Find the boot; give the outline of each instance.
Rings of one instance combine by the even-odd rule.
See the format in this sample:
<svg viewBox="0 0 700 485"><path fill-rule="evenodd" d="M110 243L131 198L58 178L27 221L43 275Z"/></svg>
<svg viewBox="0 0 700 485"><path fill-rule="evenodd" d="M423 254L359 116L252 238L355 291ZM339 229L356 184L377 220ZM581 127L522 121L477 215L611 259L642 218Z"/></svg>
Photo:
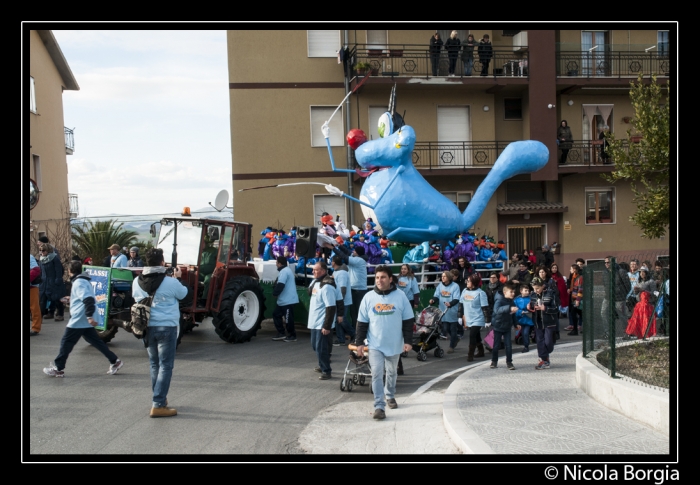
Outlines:
<svg viewBox="0 0 700 485"><path fill-rule="evenodd" d="M170 408L166 406L157 408L152 407L150 414L150 418L164 417L168 417L177 415L177 410L174 408Z"/></svg>
<svg viewBox="0 0 700 485"><path fill-rule="evenodd" d="M470 343L468 351L467 360L468 362L472 362L474 359L474 353L476 346L471 344Z"/></svg>
<svg viewBox="0 0 700 485"><path fill-rule="evenodd" d="M476 345L477 353L473 356L476 357L484 357L485 353L484 352L484 347L482 343L480 343Z"/></svg>

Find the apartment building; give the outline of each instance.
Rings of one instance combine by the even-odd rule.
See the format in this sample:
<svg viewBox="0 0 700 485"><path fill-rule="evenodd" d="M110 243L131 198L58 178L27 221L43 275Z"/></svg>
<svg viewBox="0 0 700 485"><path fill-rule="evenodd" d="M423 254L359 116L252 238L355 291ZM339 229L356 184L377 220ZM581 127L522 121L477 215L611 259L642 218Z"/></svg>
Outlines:
<svg viewBox="0 0 700 485"><path fill-rule="evenodd" d="M30 211L31 240L46 234L53 243L58 232L64 236L69 227L69 217L78 217L77 196L68 192L68 173L66 155L73 154L74 146L73 131L64 126L62 95L64 90L80 90L77 82L51 30L30 30L28 34L29 46L29 148L28 152L30 178L35 182L39 192L39 200L34 209ZM70 249L70 237L68 232L66 247ZM65 258L69 258L70 254L61 255Z"/></svg>
<svg viewBox="0 0 700 485"><path fill-rule="evenodd" d="M387 109L391 88L396 85L396 109L415 130L417 139L413 155L414 164L429 183L463 211L504 148L512 141L531 139L543 142L551 152L548 164L536 173L514 177L501 185L472 230L507 242L507 253L558 242L558 261L567 264L577 257L594 260L611 253L618 255L648 253L668 254L669 239L647 241L629 219L636 209L628 183L609 184L600 176L615 169L601 158L599 135L605 125L618 137L625 137L633 111L628 95L630 81L636 80L638 73L655 74L660 85L668 83L672 59L669 55L669 30L457 30L460 41L472 34L478 42L488 33L493 51L487 67L475 48L471 76L467 76L460 52L453 77L449 75L450 60L444 48L437 59L431 59L428 42L436 30L361 30L265 31L251 37L250 31L228 31L234 218L252 223L255 231L270 226L316 225L323 210L359 226L364 219L361 205L331 195L318 183L331 184L357 197L365 179L356 175L332 171L321 124L331 116L348 92L361 85L340 108L331 121L331 142L336 168L358 168L344 135L352 128L362 128L370 138L377 138L377 120ZM574 140L565 163L560 165L561 152L556 142L557 129L563 119L570 125ZM255 187L303 182L317 183L241 191ZM452 30L439 30L444 41ZM434 76L432 61L438 61Z"/></svg>

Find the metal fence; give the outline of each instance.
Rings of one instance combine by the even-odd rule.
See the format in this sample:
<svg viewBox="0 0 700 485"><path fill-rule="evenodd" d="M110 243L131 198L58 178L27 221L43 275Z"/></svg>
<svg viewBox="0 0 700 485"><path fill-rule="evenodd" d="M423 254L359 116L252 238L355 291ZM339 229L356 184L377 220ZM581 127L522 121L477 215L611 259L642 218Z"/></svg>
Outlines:
<svg viewBox="0 0 700 485"><path fill-rule="evenodd" d="M662 260L665 265L658 273L650 267L650 275L655 284L649 285L646 297L641 296L643 291L636 292L627 274L629 269L626 265L633 259L639 259L640 263L647 259L654 265L657 259L631 257L619 258L610 258L586 265L583 271L583 291L582 306L583 328L583 356L615 378L623 378L663 390L668 390L670 380L669 351L674 342L675 319L671 316L672 303L669 294L669 284L670 270L666 261Z"/></svg>

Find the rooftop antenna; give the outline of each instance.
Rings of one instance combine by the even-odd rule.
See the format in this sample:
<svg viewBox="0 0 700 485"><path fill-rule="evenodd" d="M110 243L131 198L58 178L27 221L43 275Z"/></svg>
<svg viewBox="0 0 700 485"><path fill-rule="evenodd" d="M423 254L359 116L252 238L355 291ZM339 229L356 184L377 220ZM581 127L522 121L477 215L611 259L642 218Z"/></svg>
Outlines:
<svg viewBox="0 0 700 485"><path fill-rule="evenodd" d="M209 201L209 205L216 209L219 212L226 208L232 209L234 207L227 207L227 203L229 199L229 193L224 189L219 192L216 197L214 205L213 205Z"/></svg>

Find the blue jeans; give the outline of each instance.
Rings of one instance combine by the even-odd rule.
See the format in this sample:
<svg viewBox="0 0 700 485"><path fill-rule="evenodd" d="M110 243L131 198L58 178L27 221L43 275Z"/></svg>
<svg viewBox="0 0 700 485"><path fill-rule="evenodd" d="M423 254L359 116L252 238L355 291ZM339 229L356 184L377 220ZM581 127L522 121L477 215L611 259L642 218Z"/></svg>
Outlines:
<svg viewBox="0 0 700 485"><path fill-rule="evenodd" d="M492 351L492 362L497 362L498 358L498 352L500 348L502 336L505 344L506 356L506 363L512 363L512 348L511 333L510 329L504 332L500 331L494 329L494 345Z"/></svg>
<svg viewBox="0 0 700 485"><path fill-rule="evenodd" d="M549 361L549 356L554 347L554 333L556 330L556 326L548 326L543 329L535 328L535 332L536 336L538 353L539 358L544 361Z"/></svg>
<svg viewBox="0 0 700 485"><path fill-rule="evenodd" d="M316 352L318 359L318 364L323 374L331 374L330 357L331 338L332 332L327 335L323 335L320 329L311 329L311 343L312 349Z"/></svg>
<svg viewBox="0 0 700 485"><path fill-rule="evenodd" d="M354 324L348 320L348 316L350 312L350 307L353 305L345 305L345 309L343 317L343 322L336 322L336 335L340 343L343 344L345 343L345 336L346 334L350 335L350 340L354 341L355 337L355 333Z"/></svg>
<svg viewBox="0 0 700 485"><path fill-rule="evenodd" d="M61 340L59 352L58 356L54 359L54 364L59 371L64 369L68 357L75 345L81 337L87 342L93 346L98 350L113 364L119 359L116 356L99 337L94 327L84 328L76 328L66 327L64 334Z"/></svg>
<svg viewBox="0 0 700 485"><path fill-rule="evenodd" d="M471 76L473 68L473 58L471 58L464 61L464 72L466 76Z"/></svg>
<svg viewBox="0 0 700 485"><path fill-rule="evenodd" d="M392 356L386 356L379 350L369 349L369 363L371 368L372 378L372 391L374 395L374 408L384 410L386 405L385 399L395 399L395 392L397 376L397 367L400 356L400 354ZM386 370L386 381L384 384L384 374Z"/></svg>
<svg viewBox="0 0 700 485"><path fill-rule="evenodd" d="M442 322L442 326L444 335L449 336L450 342L450 348L454 349L459 341L459 333L462 328L461 323L457 322Z"/></svg>
<svg viewBox="0 0 700 485"><path fill-rule="evenodd" d="M178 326L158 326L152 327L148 326L148 352L150 364L150 372L153 395L153 407L164 407L170 385L177 343L178 330Z"/></svg>

